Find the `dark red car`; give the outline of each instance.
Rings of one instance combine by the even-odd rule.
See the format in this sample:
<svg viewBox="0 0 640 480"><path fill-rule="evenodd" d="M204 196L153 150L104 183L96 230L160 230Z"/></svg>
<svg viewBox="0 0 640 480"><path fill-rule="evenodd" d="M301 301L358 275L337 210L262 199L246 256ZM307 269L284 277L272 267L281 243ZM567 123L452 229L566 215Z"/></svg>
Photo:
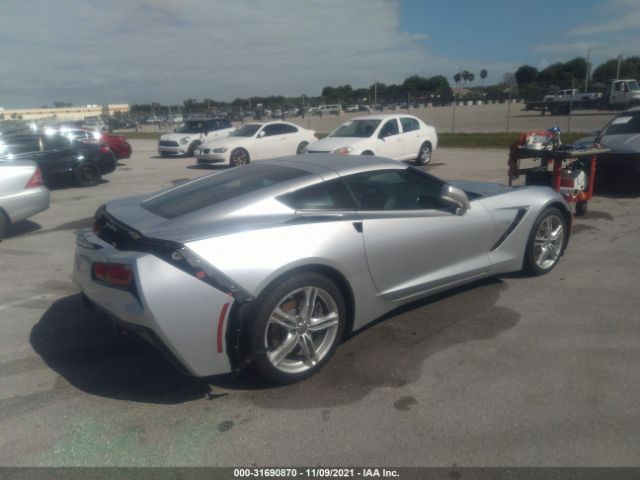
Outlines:
<svg viewBox="0 0 640 480"><path fill-rule="evenodd" d="M87 129L77 128L60 128L60 133L66 136L71 136L73 139L90 141L104 144L113 152L117 159L123 159L130 158L132 152L132 148L125 136L112 134L105 132L100 132Z"/></svg>

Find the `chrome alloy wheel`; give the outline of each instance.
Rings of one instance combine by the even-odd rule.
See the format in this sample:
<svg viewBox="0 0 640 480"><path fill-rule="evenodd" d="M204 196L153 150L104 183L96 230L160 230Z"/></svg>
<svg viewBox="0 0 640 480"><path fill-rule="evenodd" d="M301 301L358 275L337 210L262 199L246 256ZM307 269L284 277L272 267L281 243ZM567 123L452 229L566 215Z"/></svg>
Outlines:
<svg viewBox="0 0 640 480"><path fill-rule="evenodd" d="M550 269L558 260L562 251L564 240L564 224L561 218L556 215L549 215L539 225L535 235L534 244L534 250L533 254L536 265L541 269L546 270Z"/></svg>
<svg viewBox="0 0 640 480"><path fill-rule="evenodd" d="M279 301L269 317L265 331L264 344L267 358L273 367L285 373L301 373L314 367L329 353L336 340L339 327L339 311L335 299L323 288L309 286L297 289L291 292Z"/></svg>
<svg viewBox="0 0 640 480"><path fill-rule="evenodd" d="M230 164L233 166L239 166L244 165L249 163L248 153L244 150L239 148L235 150L231 153Z"/></svg>

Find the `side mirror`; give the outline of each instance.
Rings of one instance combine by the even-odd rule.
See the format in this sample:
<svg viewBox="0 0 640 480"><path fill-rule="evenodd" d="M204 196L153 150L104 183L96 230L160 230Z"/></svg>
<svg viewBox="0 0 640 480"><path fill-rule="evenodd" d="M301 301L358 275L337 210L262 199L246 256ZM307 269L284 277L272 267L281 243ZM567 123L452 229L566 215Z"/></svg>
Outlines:
<svg viewBox="0 0 640 480"><path fill-rule="evenodd" d="M263 138L265 135L265 131L263 130L264 131L260 131L257 136L257 138Z"/></svg>
<svg viewBox="0 0 640 480"><path fill-rule="evenodd" d="M442 188L440 197L442 201L455 207L455 214L461 216L465 214L468 209L470 209L470 203L466 193L462 190L453 186L445 184Z"/></svg>

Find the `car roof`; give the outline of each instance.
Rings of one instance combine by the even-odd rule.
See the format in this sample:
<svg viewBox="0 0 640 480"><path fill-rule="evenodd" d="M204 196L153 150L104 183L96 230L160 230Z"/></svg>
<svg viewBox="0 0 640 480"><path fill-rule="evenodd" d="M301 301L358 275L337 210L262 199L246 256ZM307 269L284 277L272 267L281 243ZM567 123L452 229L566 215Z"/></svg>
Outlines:
<svg viewBox="0 0 640 480"><path fill-rule="evenodd" d="M400 117L400 116L405 117L418 118L414 116L409 114L399 114L381 114L361 116L352 118L347 121L354 120L383 120Z"/></svg>
<svg viewBox="0 0 640 480"><path fill-rule="evenodd" d="M327 171L331 171L338 175L342 176L372 170L385 170L390 169L403 170L407 168L407 165L401 162L382 157L372 156L367 155L363 156L345 156L332 154L316 153L290 156L261 162L276 165L288 166L304 170L317 175L326 176Z"/></svg>

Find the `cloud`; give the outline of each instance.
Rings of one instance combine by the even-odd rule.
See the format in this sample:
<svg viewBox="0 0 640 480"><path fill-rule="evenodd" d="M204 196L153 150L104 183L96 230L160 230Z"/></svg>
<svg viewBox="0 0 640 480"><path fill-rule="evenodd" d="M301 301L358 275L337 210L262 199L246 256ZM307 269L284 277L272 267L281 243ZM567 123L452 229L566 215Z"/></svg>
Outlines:
<svg viewBox="0 0 640 480"><path fill-rule="evenodd" d="M620 32L630 30L636 30L640 24L640 3L636 0L610 0L601 3L592 8L593 14L599 20L596 22L583 24L575 26L568 31L568 35L579 36L603 34Z"/></svg>
<svg viewBox="0 0 640 480"><path fill-rule="evenodd" d="M0 106L37 106L59 100L81 103L130 102L180 102L189 97L225 100L253 95L281 94L293 96L299 94L318 95L323 86L349 83L356 87L370 85L375 79L388 83L400 81L414 73L427 76L454 73L462 62L465 68L487 68L497 78L513 65L455 60L438 57L425 46L429 38L427 33L411 34L400 30L400 2L384 0L351 1L333 0L239 0L213 3L206 0L115 0L106 3L95 0L66 0L62 3L43 0L22 0L11 3L11 14L0 16L0 56L7 67L0 77Z"/></svg>

